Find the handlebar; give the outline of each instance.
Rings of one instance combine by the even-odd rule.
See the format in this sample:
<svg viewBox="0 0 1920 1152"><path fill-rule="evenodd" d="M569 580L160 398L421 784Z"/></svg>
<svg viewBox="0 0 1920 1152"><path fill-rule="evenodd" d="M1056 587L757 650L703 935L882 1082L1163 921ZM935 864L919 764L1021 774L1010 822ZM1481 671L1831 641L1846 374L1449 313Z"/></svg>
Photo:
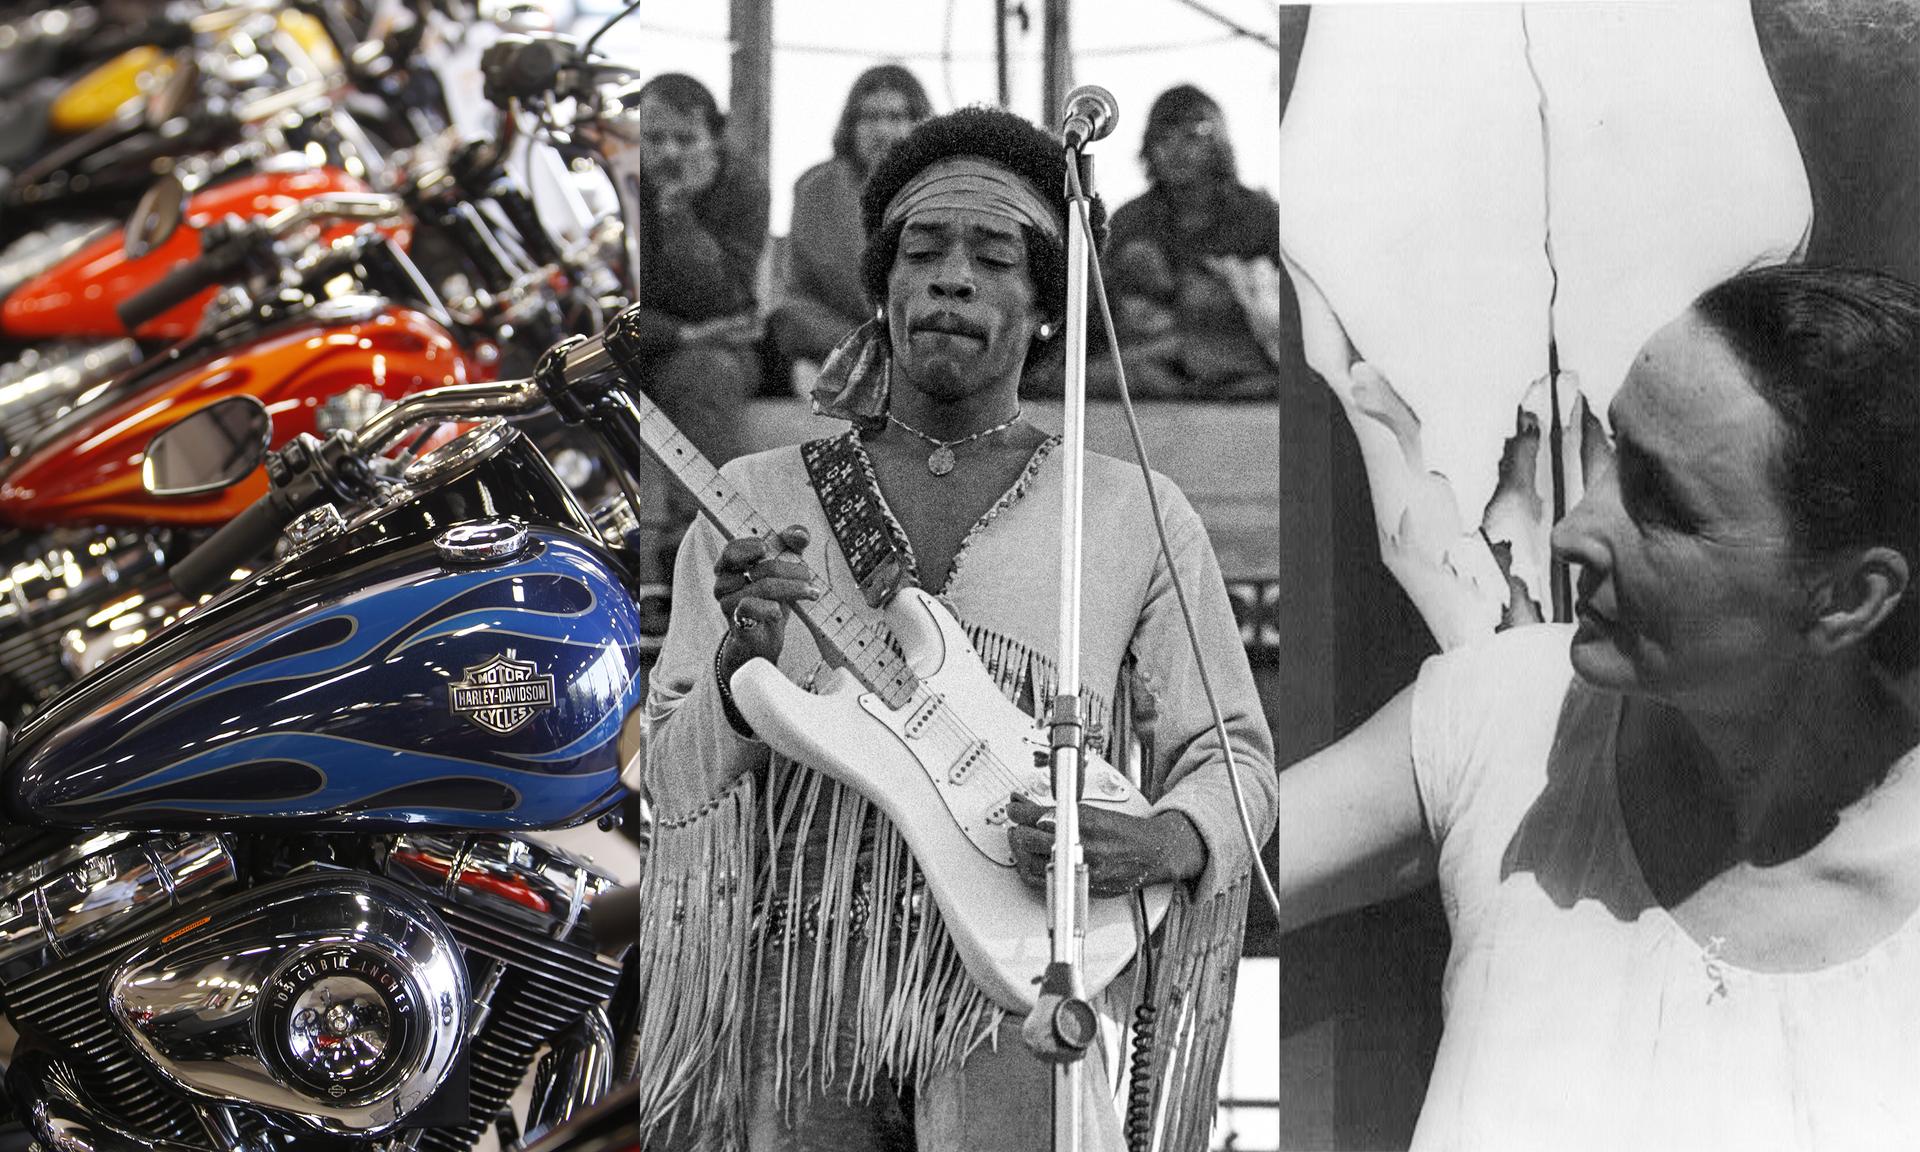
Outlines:
<svg viewBox="0 0 1920 1152"><path fill-rule="evenodd" d="M548 399L535 380L521 379L445 386L416 393L376 413L353 437L357 451L366 459L381 454L420 425L444 421L530 414L544 407Z"/></svg>
<svg viewBox="0 0 1920 1152"><path fill-rule="evenodd" d="M394 223L406 218L406 204L397 196L375 193L326 193L306 198L265 219L264 230L274 237L283 236L307 224L328 221L349 221L365 223Z"/></svg>
<svg viewBox="0 0 1920 1152"><path fill-rule="evenodd" d="M217 241L197 258L176 264L165 276L147 288L121 301L115 309L122 324L130 331L137 329L153 319L207 289L227 282L244 269L248 258L248 247L239 236L233 235Z"/></svg>
<svg viewBox="0 0 1920 1152"><path fill-rule="evenodd" d="M358 433L336 432L323 443L303 435L270 454L267 466L272 485L269 492L172 566L168 572L177 590L196 598L219 590L237 568L247 566L269 551L288 525L304 513L332 499L366 498L376 490L366 464L421 424L457 419L528 414L543 407L547 399L535 380L512 380L447 386L417 393L377 413Z"/></svg>
<svg viewBox="0 0 1920 1152"><path fill-rule="evenodd" d="M115 311L128 330L133 330L209 288L225 284L245 273L259 243L291 233L303 225L333 220L389 223L404 219L406 206L398 197L381 194L333 193L312 196L255 224L227 220L200 233L204 251L199 257L176 265L160 281L118 303Z"/></svg>
<svg viewBox="0 0 1920 1152"><path fill-rule="evenodd" d="M623 314L601 337L567 339L547 352L535 378L451 385L416 393L375 414L357 433L337 431L323 443L303 434L268 456L267 468L272 487L267 494L171 568L176 587L194 597L217 589L233 571L265 553L288 523L329 499L365 499L378 490L368 463L424 423L528 414L553 406L568 420L583 418L600 395L626 414L636 461L642 416L630 397L616 387L630 376L626 346L628 322Z"/></svg>
<svg viewBox="0 0 1920 1152"><path fill-rule="evenodd" d="M281 499L279 491L271 490L168 569L176 589L194 599L219 590L236 570L268 551L299 512Z"/></svg>

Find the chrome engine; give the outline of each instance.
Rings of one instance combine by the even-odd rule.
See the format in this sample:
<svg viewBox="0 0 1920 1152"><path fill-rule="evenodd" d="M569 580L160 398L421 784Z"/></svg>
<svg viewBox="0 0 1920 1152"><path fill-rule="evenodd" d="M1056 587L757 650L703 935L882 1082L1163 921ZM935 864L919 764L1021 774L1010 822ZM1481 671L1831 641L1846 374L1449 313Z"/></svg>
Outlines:
<svg viewBox="0 0 1920 1152"><path fill-rule="evenodd" d="M528 1132L551 1126L606 1094L616 1056L604 1009L618 985L619 967L593 954L583 911L613 880L565 853L506 836L404 835L379 840L383 865L369 872L313 860L249 883L248 863L262 847L226 834L99 834L17 870L0 891L0 989L19 1039L7 1087L43 1146L80 1150L217 1148L237 1152L350 1144L464 1152L494 1123L544 1047L551 1050L535 1074Z"/></svg>
<svg viewBox="0 0 1920 1152"><path fill-rule="evenodd" d="M140 350L133 340L124 338L92 343L72 342L44 344L22 349L14 359L0 364L0 448L15 454L25 447L37 432L86 400L89 392L140 361Z"/></svg>
<svg viewBox="0 0 1920 1152"><path fill-rule="evenodd" d="M188 609L188 602L174 591L164 572L171 544L169 533L157 530L74 527L37 534L17 532L0 533L0 682L18 703L41 702Z"/></svg>

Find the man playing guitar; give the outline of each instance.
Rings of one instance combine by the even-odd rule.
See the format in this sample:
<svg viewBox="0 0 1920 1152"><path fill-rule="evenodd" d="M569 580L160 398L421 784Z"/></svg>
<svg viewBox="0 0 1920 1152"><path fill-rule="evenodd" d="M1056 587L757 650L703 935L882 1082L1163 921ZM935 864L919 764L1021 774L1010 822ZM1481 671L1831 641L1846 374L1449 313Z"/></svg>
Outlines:
<svg viewBox="0 0 1920 1152"><path fill-rule="evenodd" d="M1026 1051L1015 1020L967 975L903 836L868 797L770 750L732 699L733 674L757 656L809 687L825 672L815 633L788 625L796 607L833 592L876 620L895 589L915 584L952 611L996 686L1025 712L1045 711L1053 692L1061 468L1056 439L1022 418L1018 389L1026 360L1058 332L1065 297L1064 164L1059 144L1011 113L974 107L923 123L879 163L863 195L866 284L880 309L829 358L815 408L855 423L847 434L733 461L721 476L782 532L728 542L704 519L687 536L676 559L673 618L651 685L645 786L657 820L642 908L643 1112L654 1146L807 1149L1044 1149L1049 1142L1049 1068ZM1152 1068L1163 1148L1205 1148L1252 863L1138 469L1107 457L1088 456L1082 669L1091 696L1090 752L1122 721L1142 740L1144 816L1083 804L1084 853L1095 898L1172 883L1175 901L1154 943L1154 990L1122 973L1099 1004L1116 1019L1149 990L1162 1007ZM1272 829L1272 742L1202 522L1172 483L1155 476L1173 559L1190 597L1257 835ZM1053 816L1016 796L1001 816L1014 866L1042 901ZM1089 1074L1090 1149L1120 1147L1105 1070ZM880 727L848 740L890 740Z"/></svg>

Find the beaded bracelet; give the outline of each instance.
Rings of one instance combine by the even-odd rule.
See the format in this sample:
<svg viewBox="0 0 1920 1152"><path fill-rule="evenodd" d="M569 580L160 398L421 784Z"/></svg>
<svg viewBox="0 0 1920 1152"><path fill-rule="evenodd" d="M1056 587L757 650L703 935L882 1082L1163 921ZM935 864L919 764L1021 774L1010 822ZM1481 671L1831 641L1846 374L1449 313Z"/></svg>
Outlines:
<svg viewBox="0 0 1920 1152"><path fill-rule="evenodd" d="M716 649L714 661L715 680L725 716L736 732L747 738L753 738L753 730L750 724L739 711L733 697L723 665L723 655L727 637L723 636L721 643Z"/></svg>

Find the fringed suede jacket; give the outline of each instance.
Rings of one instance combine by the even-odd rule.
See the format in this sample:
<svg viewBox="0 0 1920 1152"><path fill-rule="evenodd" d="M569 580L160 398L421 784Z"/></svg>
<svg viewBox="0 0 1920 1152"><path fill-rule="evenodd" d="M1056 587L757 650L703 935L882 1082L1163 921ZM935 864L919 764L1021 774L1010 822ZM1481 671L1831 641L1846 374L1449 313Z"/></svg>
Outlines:
<svg viewBox="0 0 1920 1152"><path fill-rule="evenodd" d="M867 801L729 726L715 680L715 654L727 625L710 590L720 535L704 519L691 529L677 560L670 628L650 685L645 789L656 823L642 891L642 1125L694 1123L719 1147L741 1148L749 1096L756 1093L858 1092L882 1075L909 1087L964 1056L999 1024L1003 1014L968 979L897 832ZM1165 561L1155 544L1144 484L1136 466L1088 455L1082 670L1100 732L1113 732L1113 700L1131 700L1147 797L1192 819L1209 852L1205 873L1182 887L1156 938L1156 1125L1163 1149L1205 1149L1234 987L1252 863ZM1022 710L1044 709L1053 694L1061 462L1052 439L1038 450L1024 475L968 533L940 598L965 627L990 675ZM802 524L813 534L804 558L836 592L865 612L855 572L838 543L850 498L880 507L886 536L912 577L912 550L879 496L865 452L854 434L736 460L722 471L773 525ZM1171 481L1155 476L1156 489L1240 770L1253 829L1262 838L1273 829L1273 747L1216 562L1199 517ZM810 633L793 622L779 664L789 678L805 686L824 668ZM1147 990L1130 970L1111 984L1101 1007L1119 1017ZM817 491L802 453L811 454L830 491Z"/></svg>

